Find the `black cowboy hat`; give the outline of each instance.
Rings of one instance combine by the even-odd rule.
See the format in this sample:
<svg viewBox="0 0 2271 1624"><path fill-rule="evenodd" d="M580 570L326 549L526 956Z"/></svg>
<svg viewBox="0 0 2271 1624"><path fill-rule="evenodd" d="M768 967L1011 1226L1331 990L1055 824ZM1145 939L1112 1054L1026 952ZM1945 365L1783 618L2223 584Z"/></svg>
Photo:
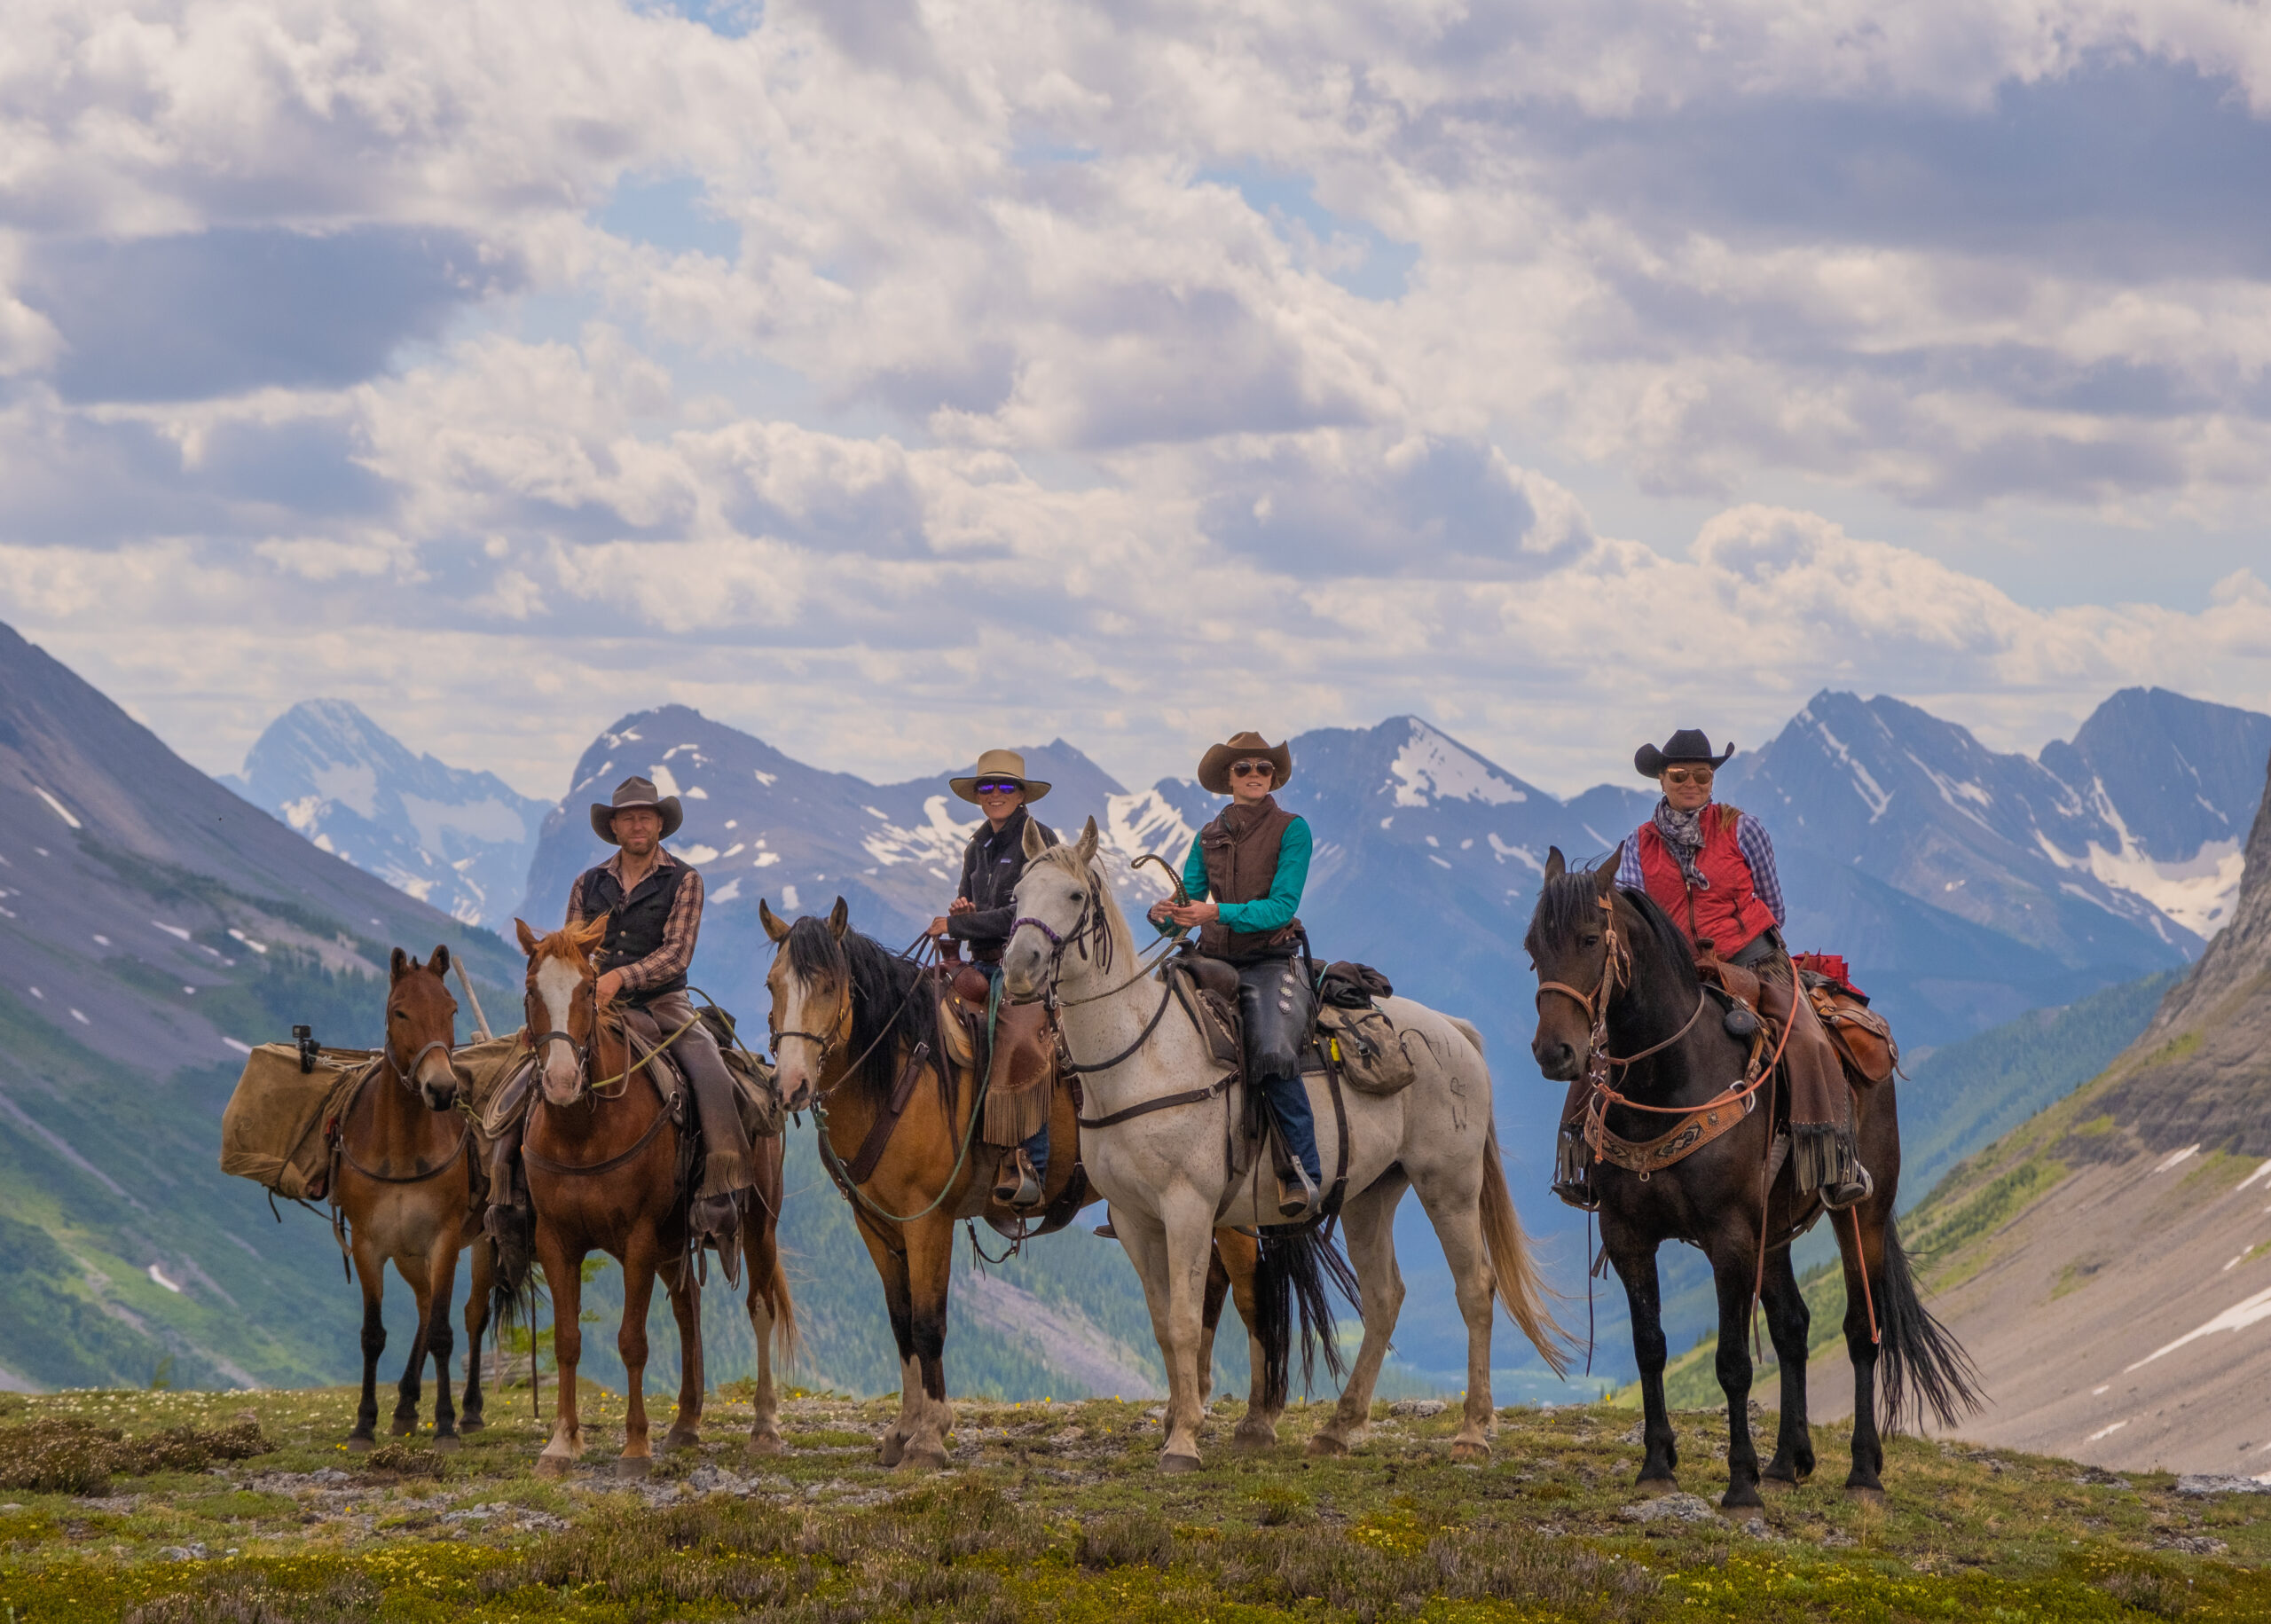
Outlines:
<svg viewBox="0 0 2271 1624"><path fill-rule="evenodd" d="M663 819L662 838L667 840L681 825L683 813L678 796L658 797L656 787L651 780L635 775L626 779L615 788L611 803L590 804L590 821L596 836L609 843L619 844L612 830L615 815L621 811L639 809L656 811Z"/></svg>
<svg viewBox="0 0 2271 1624"><path fill-rule="evenodd" d="M1731 741L1724 752L1714 757L1708 735L1699 729L1685 728L1676 731L1661 749L1654 745L1644 743L1635 754L1635 768L1642 777L1657 780L1667 765L1681 763L1699 763L1717 769L1735 753L1735 747Z"/></svg>

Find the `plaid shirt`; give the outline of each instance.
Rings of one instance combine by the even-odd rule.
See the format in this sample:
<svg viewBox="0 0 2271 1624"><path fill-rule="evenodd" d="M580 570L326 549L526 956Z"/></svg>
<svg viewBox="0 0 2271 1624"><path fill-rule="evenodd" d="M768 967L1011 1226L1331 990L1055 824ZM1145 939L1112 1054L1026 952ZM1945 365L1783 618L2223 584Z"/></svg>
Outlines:
<svg viewBox="0 0 2271 1624"><path fill-rule="evenodd" d="M649 880L665 866L682 868L671 912L665 921L663 946L632 964L620 967L622 994L634 996L688 973L695 948L705 897L700 871L658 847L656 867L647 876ZM586 875L582 875L572 889L566 913L566 924L578 925L604 912L586 900ZM604 866L621 887L623 854L620 851Z"/></svg>
<svg viewBox="0 0 2271 1624"><path fill-rule="evenodd" d="M1735 840L1751 871L1755 895L1769 910L1779 927L1787 924L1786 903L1780 883L1772 840L1761 823L1748 812L1738 812ZM1624 843L1615 882L1622 888L1645 891L1646 882L1639 855L1638 831Z"/></svg>

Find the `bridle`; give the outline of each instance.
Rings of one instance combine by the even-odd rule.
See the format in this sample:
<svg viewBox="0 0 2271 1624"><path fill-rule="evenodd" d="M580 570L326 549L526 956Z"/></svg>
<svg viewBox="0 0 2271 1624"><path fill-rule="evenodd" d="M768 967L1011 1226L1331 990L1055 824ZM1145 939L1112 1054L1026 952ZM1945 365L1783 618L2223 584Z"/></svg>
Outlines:
<svg viewBox="0 0 2271 1624"><path fill-rule="evenodd" d="M1094 961L1099 971L1109 970L1112 959L1112 945L1109 924L1102 908L1099 892L1100 882L1092 872L1088 876L1080 910L1073 925L1062 934L1038 916L1019 915L1012 922L1011 934L1026 926L1033 927L1049 942L1051 948L1044 995L1052 1008L1091 1000L1062 1000L1056 989L1061 977L1064 957L1068 947L1077 950L1084 962L1090 959L1088 944L1092 939L1096 945ZM1110 992L1092 995L1093 998L1110 996Z"/></svg>
<svg viewBox="0 0 2271 1624"><path fill-rule="evenodd" d="M817 1051L812 1096L816 1102L848 1079L892 1027L887 1022L876 1038L838 1078L837 1083L822 1088L817 1085L818 1075L826 1070L829 1056L848 1034L853 1019L853 999L848 965L837 977L838 1005L829 1032L821 1034L801 1030L773 1028L768 1024L771 1047L777 1064L781 1044L785 1039L798 1039L813 1044Z"/></svg>
<svg viewBox="0 0 2271 1624"><path fill-rule="evenodd" d="M400 1084L407 1091L416 1094L420 1087L415 1076L427 1055L436 1050L442 1051L446 1060L452 1053L452 1045L449 1040L440 1039L430 1041L417 1050L406 1065L397 1059L390 1037L381 1051L389 1067L393 1069Z"/></svg>
<svg viewBox="0 0 2271 1624"><path fill-rule="evenodd" d="M1590 994L1563 982L1541 980L1535 1000L1552 992L1569 998L1587 1012L1590 1026L1584 1079L1610 1102L1646 1111L1675 1115L1691 1108L1639 1105L1610 1088L1609 1078L1612 1069L1625 1069L1665 1050L1682 1040L1695 1025L1708 1003L1708 992L1699 988L1697 1006L1684 1024L1670 1036L1632 1055L1620 1057L1609 1053L1607 1017L1615 994L1630 983L1631 953L1616 928L1614 903L1610 898L1596 898L1596 905L1603 912L1604 961L1601 977Z"/></svg>

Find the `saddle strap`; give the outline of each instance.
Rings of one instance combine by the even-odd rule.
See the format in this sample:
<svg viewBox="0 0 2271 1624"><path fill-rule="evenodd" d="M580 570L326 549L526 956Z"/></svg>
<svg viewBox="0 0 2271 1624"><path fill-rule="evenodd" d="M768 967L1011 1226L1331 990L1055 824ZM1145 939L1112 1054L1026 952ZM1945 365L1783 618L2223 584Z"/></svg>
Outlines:
<svg viewBox="0 0 2271 1624"><path fill-rule="evenodd" d="M1236 1079L1234 1075L1226 1075L1207 1087L1151 1099L1096 1118L1075 1118L1081 1128L1096 1129L1113 1126L1156 1111L1184 1105L1206 1102L1221 1096Z"/></svg>
<svg viewBox="0 0 2271 1624"><path fill-rule="evenodd" d="M348 1150L342 1131L338 1146L338 1153L346 1165L363 1177L376 1182L404 1185L425 1181L450 1170L466 1152L473 1136L473 1127L468 1120L448 1158L430 1166L420 1168L405 1174L389 1174L366 1167Z"/></svg>
<svg viewBox="0 0 2271 1624"><path fill-rule="evenodd" d="M525 1162L543 1171L567 1176L595 1176L613 1170L630 1162L645 1149L671 1118L672 1113L666 1102L662 1101L657 1088L657 1111L647 1128L634 1143L625 1150L596 1164L572 1164L558 1162L534 1151L523 1140L522 1154Z"/></svg>
<svg viewBox="0 0 2271 1624"><path fill-rule="evenodd" d="M1597 1156L1644 1178L1677 1164L1746 1120L1754 1094L1736 1096L1732 1091L1684 1116L1668 1133L1643 1142L1626 1139L1606 1127L1605 1108L1588 1115L1584 1136Z"/></svg>
<svg viewBox="0 0 2271 1624"><path fill-rule="evenodd" d="M908 1055L883 1110L875 1118L856 1155L845 1170L853 1185L865 1184L878 1165L907 1105L922 1069L930 1055L928 1041L918 1043Z"/></svg>

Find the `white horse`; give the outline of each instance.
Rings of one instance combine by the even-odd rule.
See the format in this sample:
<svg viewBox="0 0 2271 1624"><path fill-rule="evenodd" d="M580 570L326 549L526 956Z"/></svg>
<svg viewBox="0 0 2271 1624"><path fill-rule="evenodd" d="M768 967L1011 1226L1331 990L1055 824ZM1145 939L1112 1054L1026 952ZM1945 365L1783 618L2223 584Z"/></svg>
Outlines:
<svg viewBox="0 0 2271 1624"><path fill-rule="evenodd" d="M1157 973L1142 974L1134 938L1096 859L1099 836L1091 818L1076 843L1048 847L1027 831L1027 867L1015 891L1017 926L1002 959L1005 991L1016 999L1054 998L1070 1058L1083 1068L1082 1161L1142 1281L1170 1383L1163 1469L1195 1470L1204 1393L1197 1358L1210 1232L1214 1224L1277 1224L1274 1191L1262 1192L1265 1156L1232 1189L1225 1158L1226 1107L1220 1097L1124 1115L1135 1108L1205 1087L1222 1072ZM1343 1090L1348 1122L1348 1166L1340 1168L1334 1115L1324 1079L1308 1078L1325 1187L1347 1173L1343 1229L1361 1287L1363 1341L1333 1415L1308 1446L1310 1455L1342 1455L1368 1426L1372 1391L1404 1294L1393 1246L1393 1213L1407 1185L1416 1190L1445 1251L1468 1333L1468 1383L1454 1459L1483 1459L1496 1423L1489 1383L1493 1291L1557 1374L1565 1369L1565 1338L1550 1314L1501 1167L1493 1124L1490 1079L1475 1029L1405 998L1389 998L1384 1007L1398 1028L1420 1038L1417 1080L1389 1098ZM1231 1086L1229 1114L1235 1117L1242 1085Z"/></svg>

